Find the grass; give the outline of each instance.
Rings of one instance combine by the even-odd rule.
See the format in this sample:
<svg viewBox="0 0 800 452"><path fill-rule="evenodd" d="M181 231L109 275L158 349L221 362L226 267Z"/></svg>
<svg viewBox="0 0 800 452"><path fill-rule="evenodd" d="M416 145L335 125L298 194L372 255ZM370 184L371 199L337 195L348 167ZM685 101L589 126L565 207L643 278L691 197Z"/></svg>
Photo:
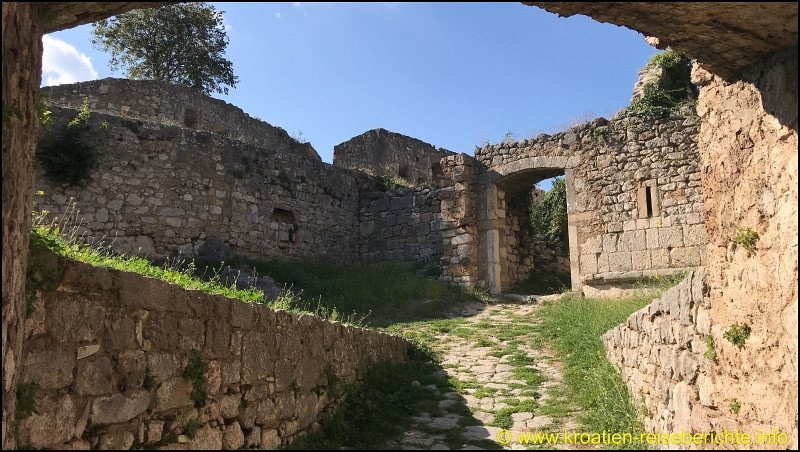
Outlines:
<svg viewBox="0 0 800 452"><path fill-rule="evenodd" d="M224 263L209 263L201 269L193 262L168 260L162 265L156 265L142 257L125 257L113 252L111 248L81 243L76 235L77 227L65 228L71 214L66 214L60 221L45 225L43 213L35 213L31 237L31 251L36 252L49 251L61 256L90 264L94 266L132 272L177 284L186 289L218 294L293 312L313 314L331 320L359 326L385 326L397 321L407 321L440 317L455 303L479 299L478 295L417 274L418 268L410 265L394 264L351 266L306 262L261 261L242 258L237 259L234 266L249 270L256 274L268 274L290 287L273 300L267 299L261 291L240 289L222 284L218 273ZM35 300L29 300L29 312L35 305Z"/></svg>
<svg viewBox="0 0 800 452"><path fill-rule="evenodd" d="M648 304L669 287L683 279L679 276L672 278L662 278L655 287L628 298L615 300L586 298L566 295L557 303L545 303L538 313L541 322L536 328L542 341L550 345L564 364L564 381L569 389L559 393L552 393L545 411L540 410L540 414L563 415L564 411L571 412L576 405L583 412L578 418L588 432L642 432L642 427L637 418L636 408L621 377L605 356L605 351L600 338L608 330L624 322L632 313Z"/></svg>
<svg viewBox="0 0 800 452"><path fill-rule="evenodd" d="M382 327L398 322L439 318L456 303L479 300L477 295L437 280L428 279L418 274L423 267L406 264L390 263L375 265L357 265L345 266L333 263L313 262L262 261L241 257L232 262L232 266L259 274L265 274L296 291L298 295L297 304L306 308L319 306L345 313L352 313L353 317L363 319L369 326Z"/></svg>

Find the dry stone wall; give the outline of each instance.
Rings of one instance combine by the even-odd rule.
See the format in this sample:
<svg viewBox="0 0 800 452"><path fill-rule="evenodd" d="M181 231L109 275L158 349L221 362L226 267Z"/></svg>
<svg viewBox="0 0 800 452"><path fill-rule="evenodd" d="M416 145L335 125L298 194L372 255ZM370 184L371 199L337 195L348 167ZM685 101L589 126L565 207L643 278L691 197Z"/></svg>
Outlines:
<svg viewBox="0 0 800 452"><path fill-rule="evenodd" d="M50 212L50 218L63 217L71 211L70 198L74 198L79 233L91 240L107 240L121 251L158 257L182 255L191 256L208 240L219 239L229 244L236 253L272 258L317 258L350 261L358 261L358 193L372 183L367 175L303 157L280 148L265 148L224 137L215 133L93 113L92 122L105 121L108 125L98 167L92 173L92 181L83 188L65 188L51 183L39 169L36 188L45 194L34 197L38 207ZM54 130L77 115L76 110L53 108Z"/></svg>
<svg viewBox="0 0 800 452"><path fill-rule="evenodd" d="M220 100L209 97L184 86L161 81L107 78L98 80L42 88L47 105L78 109L87 101L90 109L95 112L121 117L184 127L194 130L211 131L217 134L247 143L285 153L294 153L318 161L322 160L309 143L301 143L292 138L283 128L273 126L257 118L253 118L237 107Z"/></svg>
<svg viewBox="0 0 800 452"><path fill-rule="evenodd" d="M19 423L19 444L37 448L128 449L135 444L178 449L227 449L248 448L271 449L291 441L296 434L316 428L320 413L331 406L332 385L337 378L346 381L360 380L373 363L405 361L409 343L403 338L323 320L317 317L273 310L265 306L181 288L175 285L131 273L94 267L45 253L37 256L39 270L63 275L57 290L41 292L35 313L26 321L24 367L21 383L28 386L38 385L34 400L38 411ZM197 350L208 367L204 375L208 397L202 404L192 399L193 383L183 376ZM182 433L188 424L198 428L194 440Z"/></svg>
<svg viewBox="0 0 800 452"><path fill-rule="evenodd" d="M619 370L632 398L637 404L642 403L648 412L642 417L645 430L649 432L721 432L728 426L719 419L725 417L721 400L716 400L711 382L715 363L706 341L711 333L711 316L708 286L705 271L692 271L681 283L665 292L660 298L631 315L626 322L611 330L602 337L609 359Z"/></svg>
<svg viewBox="0 0 800 452"><path fill-rule="evenodd" d="M514 224L508 222L508 200L517 193L544 178L567 173L569 222L574 231L570 236L573 288L596 293L607 286L657 274L672 273L705 264L705 231L703 223L703 192L700 182L700 168L697 140L700 119L696 117L649 120L626 116L624 111L610 121L600 118L552 136L542 134L534 139L500 143L475 150L475 158L484 168L481 182L495 184L496 191L487 205L495 204L479 220L497 220L496 224L487 224L487 228L502 230ZM514 249L516 240L509 240L513 231L504 230L505 242L500 238L500 258L506 268L520 265ZM514 284L523 273L507 270L502 272Z"/></svg>
<svg viewBox="0 0 800 452"><path fill-rule="evenodd" d="M382 129L374 129L351 139L334 147L333 165L342 167L369 171L377 175L382 175L387 167L393 176L402 177L412 184L429 184L434 181L441 168L439 163L440 159L454 154L453 152L440 148L417 139Z"/></svg>

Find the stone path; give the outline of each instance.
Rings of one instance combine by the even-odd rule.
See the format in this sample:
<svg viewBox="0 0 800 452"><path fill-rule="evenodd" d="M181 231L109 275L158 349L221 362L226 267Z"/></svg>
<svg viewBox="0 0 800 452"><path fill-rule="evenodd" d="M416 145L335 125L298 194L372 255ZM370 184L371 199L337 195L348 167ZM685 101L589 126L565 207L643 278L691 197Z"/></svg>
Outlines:
<svg viewBox="0 0 800 452"><path fill-rule="evenodd" d="M515 449L538 448L531 444L519 445L518 434L545 432L553 433L577 430L576 412L569 411L559 393L564 391L560 363L553 360L551 351L536 347L534 327L536 322L534 314L539 305L531 302L523 304L510 304L491 305L471 304L452 314L450 321L434 322L424 327L437 338L433 345L434 349L441 353L443 369L438 374L449 378L458 392L442 392L434 385L426 386L433 398L440 398L436 412L426 413L414 419L415 425L386 446L407 450L450 450ZM499 444L497 435L503 428L511 431L511 442L505 445ZM542 448L566 449L570 447L558 444L546 445Z"/></svg>

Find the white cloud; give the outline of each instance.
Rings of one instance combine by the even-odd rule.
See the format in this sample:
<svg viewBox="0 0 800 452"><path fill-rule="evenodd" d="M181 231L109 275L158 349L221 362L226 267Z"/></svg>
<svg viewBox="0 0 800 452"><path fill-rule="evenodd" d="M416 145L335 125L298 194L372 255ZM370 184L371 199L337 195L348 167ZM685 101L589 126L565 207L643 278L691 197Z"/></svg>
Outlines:
<svg viewBox="0 0 800 452"><path fill-rule="evenodd" d="M63 41L53 38L45 34L42 38L43 45L42 68L42 73L46 86L52 85L67 84L83 81L97 79L98 75L97 71L93 68L90 58L84 54L79 52L75 47Z"/></svg>
<svg viewBox="0 0 800 452"><path fill-rule="evenodd" d="M281 19L281 13L275 13L275 18L277 19Z"/></svg>

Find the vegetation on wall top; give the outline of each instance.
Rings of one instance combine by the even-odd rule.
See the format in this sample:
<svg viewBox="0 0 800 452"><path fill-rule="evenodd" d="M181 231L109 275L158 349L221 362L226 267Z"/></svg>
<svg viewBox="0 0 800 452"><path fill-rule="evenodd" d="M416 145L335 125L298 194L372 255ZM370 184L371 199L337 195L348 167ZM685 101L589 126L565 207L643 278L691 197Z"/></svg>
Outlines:
<svg viewBox="0 0 800 452"><path fill-rule="evenodd" d="M656 81L645 86L643 97L632 103L628 110L630 115L657 119L665 118L674 113L684 116L693 115L699 90L691 81L691 59L669 48L663 52L653 56L645 68L660 68L661 72Z"/></svg>

